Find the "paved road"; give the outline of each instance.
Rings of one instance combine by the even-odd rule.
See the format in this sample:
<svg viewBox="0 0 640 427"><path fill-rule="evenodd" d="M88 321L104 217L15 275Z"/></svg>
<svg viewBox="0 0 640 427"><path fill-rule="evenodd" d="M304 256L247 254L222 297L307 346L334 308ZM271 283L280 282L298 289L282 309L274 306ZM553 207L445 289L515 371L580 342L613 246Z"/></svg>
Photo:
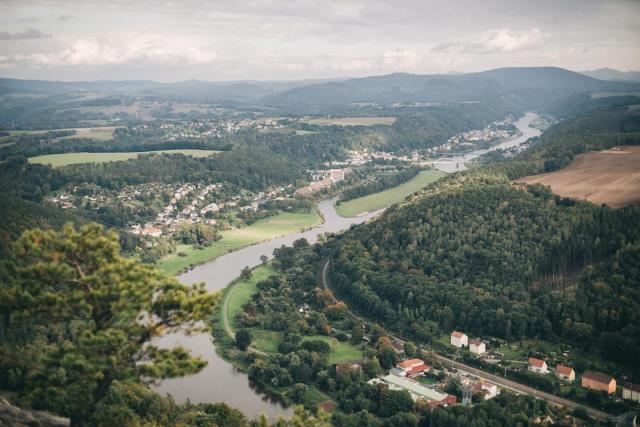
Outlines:
<svg viewBox="0 0 640 427"><path fill-rule="evenodd" d="M423 350L423 354L435 357L441 362L460 370L464 371L518 393L523 394L531 395L537 398L543 399L553 404L567 407L573 410L579 406L583 406L590 415L600 420L607 420L614 419L614 417L606 413L548 393L542 392L536 389L511 380L506 379L485 371L460 363L431 351L430 352ZM321 276L321 284L322 288L330 290L328 278L328 272L330 264L328 259L323 266ZM347 313L353 318L370 325L370 323L354 313L347 308ZM404 340L390 334L389 336L404 344ZM332 297L336 302L337 300L332 291Z"/></svg>

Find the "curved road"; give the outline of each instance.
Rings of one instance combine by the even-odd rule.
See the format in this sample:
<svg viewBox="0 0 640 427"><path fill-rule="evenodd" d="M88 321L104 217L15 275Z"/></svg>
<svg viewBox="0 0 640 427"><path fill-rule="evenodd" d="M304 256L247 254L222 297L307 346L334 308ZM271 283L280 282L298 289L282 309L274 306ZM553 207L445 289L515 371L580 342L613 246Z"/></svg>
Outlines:
<svg viewBox="0 0 640 427"><path fill-rule="evenodd" d="M590 415L600 420L613 420L615 417L602 411L591 408L546 392L542 392L536 389L508 379L500 377L496 375L456 361L440 355L432 351L421 350L423 354L435 357L439 361L454 367L459 370L472 374L479 378L486 380L521 394L531 395L537 398L543 399L553 404L568 407L566 408L574 409L580 406L585 408ZM327 260L323 266L321 274L321 287L330 291L334 302L338 301L335 296L329 285L328 272L331 260ZM347 313L353 318L367 324L371 323L347 309ZM393 335L389 334L390 337L404 344L405 341Z"/></svg>

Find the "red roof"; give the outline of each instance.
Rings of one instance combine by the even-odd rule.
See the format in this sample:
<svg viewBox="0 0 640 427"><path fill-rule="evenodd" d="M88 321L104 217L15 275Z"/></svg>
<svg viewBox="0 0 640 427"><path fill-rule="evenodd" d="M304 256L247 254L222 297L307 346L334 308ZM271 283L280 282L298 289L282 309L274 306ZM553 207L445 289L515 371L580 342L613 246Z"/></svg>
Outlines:
<svg viewBox="0 0 640 427"><path fill-rule="evenodd" d="M573 368L563 365L557 365L556 368L556 372L560 374L568 376L573 372Z"/></svg>
<svg viewBox="0 0 640 427"><path fill-rule="evenodd" d="M479 346L483 343L482 342L480 339L473 339L475 340L471 340L470 345Z"/></svg>
<svg viewBox="0 0 640 427"><path fill-rule="evenodd" d="M464 334L460 332L456 331L453 331L451 335L457 338L461 338Z"/></svg>
<svg viewBox="0 0 640 427"><path fill-rule="evenodd" d="M590 379L597 382L607 384L609 384L613 379L612 377L604 374L598 373L591 371L587 371L582 374L582 378Z"/></svg>
<svg viewBox="0 0 640 427"><path fill-rule="evenodd" d="M542 367L545 362L543 360L531 357L529 357L528 361L529 365L535 366L538 367Z"/></svg>
<svg viewBox="0 0 640 427"><path fill-rule="evenodd" d="M430 370L428 366L423 364L424 365L420 365L412 367L408 372L409 375L417 374L423 372Z"/></svg>
<svg viewBox="0 0 640 427"><path fill-rule="evenodd" d="M397 366L403 369L407 369L415 367L415 366L424 365L424 361L420 359L415 358L413 359L406 360L397 364Z"/></svg>

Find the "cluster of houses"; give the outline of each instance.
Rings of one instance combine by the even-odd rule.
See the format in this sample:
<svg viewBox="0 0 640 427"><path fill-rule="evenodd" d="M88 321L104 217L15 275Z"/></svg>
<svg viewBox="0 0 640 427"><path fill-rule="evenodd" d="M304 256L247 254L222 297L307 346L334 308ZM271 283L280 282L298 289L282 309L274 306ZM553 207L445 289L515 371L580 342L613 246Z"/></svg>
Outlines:
<svg viewBox="0 0 640 427"><path fill-rule="evenodd" d="M470 342L467 335L461 332L457 331L452 331L450 338L450 342L452 346L459 348L468 347L470 352L474 354L481 355L486 352L486 344L482 340L478 339L472 339Z"/></svg>
<svg viewBox="0 0 640 427"><path fill-rule="evenodd" d="M235 208L244 197L238 193L225 202L212 202L202 206L211 192L222 188L224 184L216 183L201 187L191 183L187 183L176 189L168 205L158 213L154 221L143 226L139 224L131 225L130 233L147 236L156 237L163 236L163 229L170 234L175 231L183 224L189 224L204 223L208 225L216 225L217 221L212 218L206 218L205 215L210 212L214 213L224 208ZM251 196L250 202L238 209L246 211L258 211L260 203L275 200L284 200L288 197L286 188L281 186L268 192L260 192ZM177 201L198 190L197 195L185 206L180 211L177 206Z"/></svg>
<svg viewBox="0 0 640 427"><path fill-rule="evenodd" d="M374 378L369 381L370 384L378 385L382 384L393 390L404 390L408 391L414 401L422 403L429 408L437 406L448 406L456 404L457 400L455 396L442 392L440 388L434 385L428 386L421 382L419 378L430 372L435 375L438 372L427 365L422 359L412 358L398 363L395 367L390 370L388 375ZM488 382L483 380L473 380L468 377L461 378L461 383L471 391L471 393L481 395L483 399L490 399L496 396L500 393L497 385Z"/></svg>
<svg viewBox="0 0 640 427"><path fill-rule="evenodd" d="M296 190L294 195L298 197L305 197L316 192L329 187L335 183L343 181L348 174L351 173L351 169L347 168L345 169L340 169L318 170L313 173L313 181L309 184Z"/></svg>
<svg viewBox="0 0 640 427"><path fill-rule="evenodd" d="M236 133L241 130L250 128L261 129L269 129L284 128L285 126L274 119L268 119L254 120L250 119L234 120L201 120L189 122L170 123L172 122L163 123L159 126L166 132L165 140L170 141L178 140L183 138L196 139L207 139L219 137Z"/></svg>
<svg viewBox="0 0 640 427"><path fill-rule="evenodd" d="M385 386L392 390L406 390L415 402L423 404L428 408L432 408L436 406L448 406L456 404L456 397L429 387L428 387L414 379L419 377L430 371L430 367L426 365L423 360L415 358L403 361L399 363L395 367L391 369L389 374L381 377L374 378L368 381L369 384Z"/></svg>
<svg viewBox="0 0 640 427"><path fill-rule="evenodd" d="M585 371L581 377L581 386L585 388L598 391L602 391L610 395L616 393L616 380L612 377L608 375L591 371ZM452 346L459 348L468 347L469 351L480 356L486 352L486 347L484 342L479 339L470 340L466 334L458 331L453 331L450 336L450 342ZM533 357L528 357L527 367L529 371L541 374L546 374L550 372L549 368L545 360ZM558 363L555 367L555 376L561 380L568 382L573 382L576 378L576 374L573 368ZM625 383L622 387L622 395L624 399L640 402L640 385L632 383Z"/></svg>
<svg viewBox="0 0 640 427"><path fill-rule="evenodd" d="M450 151L457 147L467 145L472 145L483 142L501 141L513 136L513 127L509 127L513 122L514 120L512 116L508 116L504 121L491 123L483 128L460 133L453 136L446 143L432 149L433 152L442 151Z"/></svg>
<svg viewBox="0 0 640 427"><path fill-rule="evenodd" d="M581 386L588 389L605 392L606 394L611 395L615 393L617 388L617 384L615 379L609 375L591 371L585 371L581 376ZM640 402L640 385L628 382L622 385L622 395L624 399ZM564 381L571 382L575 381L576 377L574 369L568 366L558 364L555 368L555 373L556 377ZM542 374L546 374L550 371L545 360L529 357L528 362L528 370Z"/></svg>

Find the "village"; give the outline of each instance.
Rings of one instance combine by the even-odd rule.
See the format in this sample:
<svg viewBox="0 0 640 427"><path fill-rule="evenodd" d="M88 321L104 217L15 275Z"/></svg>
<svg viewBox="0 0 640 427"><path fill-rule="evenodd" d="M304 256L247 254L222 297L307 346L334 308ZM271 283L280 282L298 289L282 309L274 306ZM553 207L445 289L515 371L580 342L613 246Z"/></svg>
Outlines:
<svg viewBox="0 0 640 427"><path fill-rule="evenodd" d="M625 380L620 387L617 383L616 379L611 375L586 369L579 376L581 389L598 392L605 396L614 398L618 396L625 400L635 403L640 403L640 385ZM450 346L460 350L467 350L472 356L491 364L497 364L506 360L505 355L498 350L490 351L487 346L495 340L477 338L471 339L464 333L459 331L453 331L450 336ZM517 361L509 360L509 362L520 363L528 372L539 375L552 375L563 384L572 385L579 378L573 367L567 364L556 363L553 367L549 366L543 356L538 357L528 356L525 361ZM569 358L570 354L564 351L563 358Z"/></svg>
<svg viewBox="0 0 640 427"><path fill-rule="evenodd" d="M49 201L67 210L81 207L94 210L104 209L114 201L121 207L141 212L139 216L145 222L136 222L128 224L128 231L135 235L151 237L170 237L183 225L201 223L212 226L217 226L220 218L234 219L238 213L255 213L264 208L264 204L273 201L284 201L291 198L294 190L293 185L269 188L256 193L246 190L225 187L222 183L206 184L202 183L164 184L155 183L128 186L116 192L95 186L89 188L74 186L51 197ZM154 212L153 216L148 215L149 210Z"/></svg>

